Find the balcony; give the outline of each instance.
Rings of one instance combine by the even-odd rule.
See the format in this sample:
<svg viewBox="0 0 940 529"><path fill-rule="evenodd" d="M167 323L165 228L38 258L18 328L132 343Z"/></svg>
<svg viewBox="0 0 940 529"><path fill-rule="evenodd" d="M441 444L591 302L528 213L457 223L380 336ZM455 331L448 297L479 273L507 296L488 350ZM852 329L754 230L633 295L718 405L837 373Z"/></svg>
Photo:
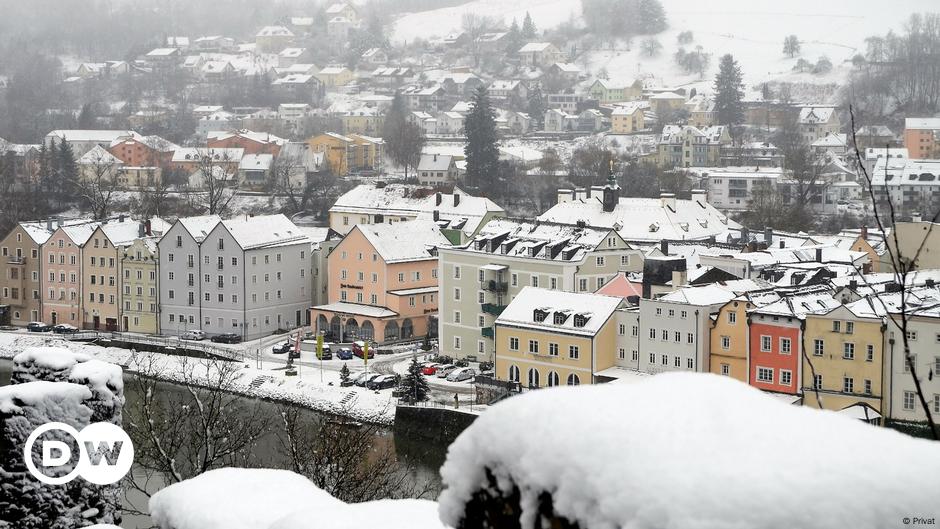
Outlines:
<svg viewBox="0 0 940 529"><path fill-rule="evenodd" d="M8 264L15 265L24 265L26 260L25 256L14 256L10 255L12 256L8 256L7 260Z"/></svg>
<svg viewBox="0 0 940 529"><path fill-rule="evenodd" d="M482 303L481 306L481 310L485 313L493 315L499 317L506 307L507 306L490 303Z"/></svg>
<svg viewBox="0 0 940 529"><path fill-rule="evenodd" d="M481 328L481 335L488 338L493 339L495 338L495 328L493 327L483 327L485 328Z"/></svg>
<svg viewBox="0 0 940 529"><path fill-rule="evenodd" d="M481 289L492 292L497 293L506 293L508 289L508 283L494 280L490 280L481 282Z"/></svg>

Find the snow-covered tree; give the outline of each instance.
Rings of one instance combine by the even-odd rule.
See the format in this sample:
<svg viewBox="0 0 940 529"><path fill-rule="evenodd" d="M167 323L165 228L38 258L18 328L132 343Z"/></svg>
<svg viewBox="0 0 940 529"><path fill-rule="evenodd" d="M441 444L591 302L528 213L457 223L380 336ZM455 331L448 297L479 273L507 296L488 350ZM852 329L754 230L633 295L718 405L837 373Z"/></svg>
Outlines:
<svg viewBox="0 0 940 529"><path fill-rule="evenodd" d="M426 400L430 392L428 384L415 357L412 361L402 382L401 387L404 391L407 399L419 402Z"/></svg>
<svg viewBox="0 0 940 529"><path fill-rule="evenodd" d="M791 58L795 57L796 55L800 53L801 45L800 41L796 35L788 35L784 40L783 49L783 53L787 55Z"/></svg>
<svg viewBox="0 0 940 529"><path fill-rule="evenodd" d="M473 95L471 109L465 120L465 132L467 139L465 150L467 165L466 173L469 185L473 187L482 188L491 183L496 179L498 172L498 140L495 121L495 114L486 88L481 85Z"/></svg>
<svg viewBox="0 0 940 529"><path fill-rule="evenodd" d="M714 81L715 101L715 109L717 113L719 124L728 126L733 137L733 127L744 121L744 108L742 102L744 94L744 86L742 73L740 67L731 54L726 54L720 59L719 71Z"/></svg>

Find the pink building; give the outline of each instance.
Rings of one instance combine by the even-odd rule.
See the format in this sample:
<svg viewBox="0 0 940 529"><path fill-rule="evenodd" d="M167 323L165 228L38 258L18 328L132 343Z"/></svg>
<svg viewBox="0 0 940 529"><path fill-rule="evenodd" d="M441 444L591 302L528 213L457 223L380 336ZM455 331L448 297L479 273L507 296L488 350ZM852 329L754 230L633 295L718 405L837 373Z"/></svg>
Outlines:
<svg viewBox="0 0 940 529"><path fill-rule="evenodd" d="M363 340L385 343L414 338L436 330L438 281L437 272L438 263L436 247L451 244L441 233L436 223L424 219L390 224L368 224L355 226L332 251L328 258L328 304L311 308L311 320L314 330L325 332L329 341L340 342Z"/></svg>
<svg viewBox="0 0 940 529"><path fill-rule="evenodd" d="M68 324L82 328L82 247L100 223L95 221L69 222L58 227L48 240L41 246L41 257L43 264L43 275L41 282L43 321L49 324Z"/></svg>

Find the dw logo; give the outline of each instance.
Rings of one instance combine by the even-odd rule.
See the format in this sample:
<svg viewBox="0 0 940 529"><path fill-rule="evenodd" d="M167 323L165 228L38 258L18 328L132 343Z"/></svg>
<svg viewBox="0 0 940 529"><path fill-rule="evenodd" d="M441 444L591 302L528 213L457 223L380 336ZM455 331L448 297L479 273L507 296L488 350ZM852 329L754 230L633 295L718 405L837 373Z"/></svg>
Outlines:
<svg viewBox="0 0 940 529"><path fill-rule="evenodd" d="M79 431L67 424L55 422L45 424L35 429L27 439L24 448L24 460L29 471L37 480L50 485L59 485L67 483L79 476L91 483L101 485L116 483L130 470L133 461L134 451L131 439L121 428L111 423L101 422L91 424ZM75 441L72 443L56 439L42 439L41 444L41 461L42 469L37 468L33 455L33 448L39 437L50 431L64 432ZM72 446L78 447L78 461L71 470L63 475L55 475L68 469L73 460Z"/></svg>

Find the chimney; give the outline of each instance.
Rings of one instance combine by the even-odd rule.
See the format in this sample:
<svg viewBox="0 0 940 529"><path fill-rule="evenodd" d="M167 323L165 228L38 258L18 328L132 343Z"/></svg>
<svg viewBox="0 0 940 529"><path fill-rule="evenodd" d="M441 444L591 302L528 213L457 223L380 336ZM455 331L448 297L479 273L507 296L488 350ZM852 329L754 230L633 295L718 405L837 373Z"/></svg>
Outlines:
<svg viewBox="0 0 940 529"><path fill-rule="evenodd" d="M453 196L453 206L455 207L459 206L460 202L460 195L456 193L454 193Z"/></svg>
<svg viewBox="0 0 940 529"><path fill-rule="evenodd" d="M925 280L925 286L928 287L934 287L935 285L935 280L931 278L929 278Z"/></svg>
<svg viewBox="0 0 940 529"><path fill-rule="evenodd" d="M785 240L781 239L779 242L779 248L781 249L785 248Z"/></svg>
<svg viewBox="0 0 940 529"><path fill-rule="evenodd" d="M144 224L145 226L145 233L148 237L153 235L152 231L152 227L151 220L149 219L147 220L146 220Z"/></svg>
<svg viewBox="0 0 940 529"><path fill-rule="evenodd" d="M772 244L773 238L773 232L772 228L766 227L765 226L764 237L764 241L767 245L768 247Z"/></svg>
<svg viewBox="0 0 940 529"><path fill-rule="evenodd" d="M436 162L438 157L438 154L434 153L436 154L433 154L433 161Z"/></svg>
<svg viewBox="0 0 940 529"><path fill-rule="evenodd" d="M821 248L816 248L815 251L815 258L816 262L822 263L823 262L822 257L823 253L823 249Z"/></svg>
<svg viewBox="0 0 940 529"><path fill-rule="evenodd" d="M861 237L863 240L867 240L868 236L868 230L867 226L862 226L860 231L861 233Z"/></svg>
<svg viewBox="0 0 940 529"><path fill-rule="evenodd" d="M857 280L853 279L849 281L849 288L856 291L858 284Z"/></svg>
<svg viewBox="0 0 940 529"><path fill-rule="evenodd" d="M53 229L53 219L48 219L46 225L47 231L50 231L50 233Z"/></svg>
<svg viewBox="0 0 940 529"><path fill-rule="evenodd" d="M674 194L670 193L661 193L661 203L663 207L668 208L675 213L676 210L676 199Z"/></svg>
<svg viewBox="0 0 940 529"><path fill-rule="evenodd" d="M436 208L433 212L433 220L434 222L438 222L440 219L439 214L439 210L436 210Z"/></svg>
<svg viewBox="0 0 940 529"><path fill-rule="evenodd" d="M691 199L696 202L700 205L704 206L706 202L707 192L702 189L691 189Z"/></svg>
<svg viewBox="0 0 940 529"><path fill-rule="evenodd" d="M121 214L118 219L120 224L125 222L125 215Z"/></svg>
<svg viewBox="0 0 940 529"><path fill-rule="evenodd" d="M442 202L442 196L441 192L437 192L435 195L435 204L438 206L440 206Z"/></svg>
<svg viewBox="0 0 940 529"><path fill-rule="evenodd" d="M145 236L146 232L146 227L144 223L140 223L138 227L138 238L142 238Z"/></svg>
<svg viewBox="0 0 940 529"><path fill-rule="evenodd" d="M660 245L660 250L663 255L668 255L669 253L669 244L668 240L661 240Z"/></svg>

